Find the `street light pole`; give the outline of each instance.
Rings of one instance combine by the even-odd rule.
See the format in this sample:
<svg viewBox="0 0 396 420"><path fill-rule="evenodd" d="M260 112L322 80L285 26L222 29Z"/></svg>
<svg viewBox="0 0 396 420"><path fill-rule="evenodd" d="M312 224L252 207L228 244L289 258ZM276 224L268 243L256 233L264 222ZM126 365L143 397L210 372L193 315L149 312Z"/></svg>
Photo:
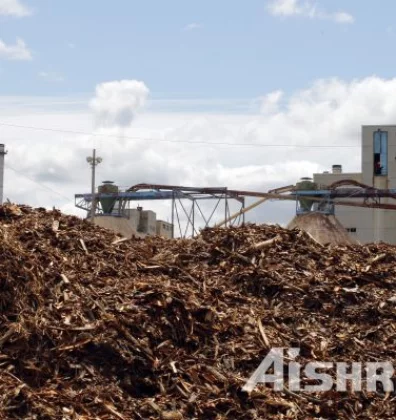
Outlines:
<svg viewBox="0 0 396 420"><path fill-rule="evenodd" d="M91 166L92 170L91 183L92 204L92 208L94 209L94 196L96 191L95 186L96 186L95 181L96 163L96 149L93 149L93 161ZM94 211L90 210L92 211L91 215L93 219L94 216Z"/></svg>
<svg viewBox="0 0 396 420"><path fill-rule="evenodd" d="M92 220L93 222L94 220L95 213L96 207L96 201L95 197L96 189L96 184L95 180L96 172L96 166L102 162L102 158L100 157L96 157L96 149L93 149L93 152L92 157L90 156L86 158L87 162L91 165L92 170L91 179L91 195L92 199L91 204L91 211L90 216Z"/></svg>

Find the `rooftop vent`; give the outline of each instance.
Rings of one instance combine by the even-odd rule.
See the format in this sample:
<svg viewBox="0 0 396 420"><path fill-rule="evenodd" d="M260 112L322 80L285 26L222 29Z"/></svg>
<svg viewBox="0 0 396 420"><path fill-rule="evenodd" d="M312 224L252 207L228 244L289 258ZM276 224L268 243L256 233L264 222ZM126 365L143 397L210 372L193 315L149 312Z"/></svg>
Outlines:
<svg viewBox="0 0 396 420"><path fill-rule="evenodd" d="M333 165L332 168L332 173L335 174L341 174L342 172L342 165L340 165L336 164L338 165Z"/></svg>

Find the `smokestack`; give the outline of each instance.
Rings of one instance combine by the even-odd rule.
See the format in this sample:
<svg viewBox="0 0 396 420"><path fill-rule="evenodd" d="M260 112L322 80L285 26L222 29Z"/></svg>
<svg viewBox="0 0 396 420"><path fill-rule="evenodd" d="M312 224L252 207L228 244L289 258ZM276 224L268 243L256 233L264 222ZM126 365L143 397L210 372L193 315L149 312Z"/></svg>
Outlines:
<svg viewBox="0 0 396 420"><path fill-rule="evenodd" d="M3 204L3 200L4 180L4 162L5 156L7 152L5 150L5 146L4 144L0 144L0 205Z"/></svg>
<svg viewBox="0 0 396 420"><path fill-rule="evenodd" d="M335 174L341 174L342 172L342 165L333 165L332 168L332 173Z"/></svg>

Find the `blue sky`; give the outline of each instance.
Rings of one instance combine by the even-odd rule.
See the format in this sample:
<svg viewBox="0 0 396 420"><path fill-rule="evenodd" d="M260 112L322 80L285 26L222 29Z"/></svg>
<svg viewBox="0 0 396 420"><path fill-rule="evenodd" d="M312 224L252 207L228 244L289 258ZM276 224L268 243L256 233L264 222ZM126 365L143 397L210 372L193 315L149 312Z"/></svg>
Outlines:
<svg viewBox="0 0 396 420"><path fill-rule="evenodd" d="M111 179L123 187L146 182L177 185L224 186L235 189L263 191L295 183L299 178L330 169L332 164L342 164L346 172L359 171L361 166L360 139L361 124L396 124L396 57L393 53L396 37L395 0L371 0L264 0L230 1L132 0L0 0L0 140L7 145L5 195L11 201L49 207L56 206L69 213L76 213L73 194L90 191L90 171L85 159L95 146L103 160L98 170L97 180ZM249 221L287 223L293 216L295 205L275 202L249 213ZM166 203L149 203L165 220L170 214Z"/></svg>
<svg viewBox="0 0 396 420"><path fill-rule="evenodd" d="M272 16L268 9L270 2L259 0L240 1L208 0L189 2L180 0L154 1L117 0L112 2L101 0L72 0L64 1L42 0L21 0L32 11L31 15L23 17L1 16L0 21L0 39L7 44L14 44L17 37L23 39L32 54L31 61L16 61L0 60L1 93L16 95L60 95L92 92L95 85L106 80L131 79L144 80L149 87L153 97L180 98L245 98L256 97L276 89L290 92L306 86L314 80L334 76L347 80L375 74L381 77L393 77L396 66L396 56L392 52L396 37L393 27L396 4L393 0L380 0L381 8L375 0L321 0L312 3L328 14L343 11L354 17L354 23L337 23L329 19L301 16Z"/></svg>

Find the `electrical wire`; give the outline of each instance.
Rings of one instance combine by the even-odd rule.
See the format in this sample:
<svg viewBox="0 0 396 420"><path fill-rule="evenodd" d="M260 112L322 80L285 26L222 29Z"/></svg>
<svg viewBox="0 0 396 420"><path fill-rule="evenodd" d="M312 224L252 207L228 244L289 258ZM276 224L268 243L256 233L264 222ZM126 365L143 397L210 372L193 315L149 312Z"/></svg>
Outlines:
<svg viewBox="0 0 396 420"><path fill-rule="evenodd" d="M157 142L181 144L203 145L216 146L247 147L256 147L258 148L263 147L280 148L284 147L297 148L305 148L310 149L315 148L319 149L334 148L342 149L349 148L360 148L360 145L314 145L292 144L278 144L246 143L218 142L197 141L179 140L164 139L147 137L117 135L94 133L80 131L55 129L50 128L27 126L23 125L11 124L0 122L0 126L41 131L61 133L66 134L85 135L94 137L113 138L123 140L140 140Z"/></svg>
<svg viewBox="0 0 396 420"><path fill-rule="evenodd" d="M71 200L71 198L64 195L58 191L55 190L42 183L39 182L31 178L22 172L14 168L8 164L5 164L5 167L13 171L19 175L25 178L41 187L41 188L51 192L68 201L69 202L74 202L74 200Z"/></svg>
<svg viewBox="0 0 396 420"><path fill-rule="evenodd" d="M55 194L62 198L68 202L74 202L70 198L55 190L42 183L39 182L31 178L25 174L9 165L10 164L6 164L5 166L6 168L11 170L23 177L36 184L42 188ZM373 230L373 228L355 228L358 230ZM396 228L384 228L381 230L396 230ZM324 229L315 229L315 231L327 231Z"/></svg>
<svg viewBox="0 0 396 420"><path fill-rule="evenodd" d="M0 122L0 126L34 130L52 132L56 132L68 134L87 135L97 137L120 138L118 139L141 140L163 142L196 144L215 145L238 146L263 147L287 147L310 148L350 148L361 147L357 145L303 145L281 144L265 144L243 143L215 142L207 142L201 141L197 142L187 141L181 141L132 136L122 136L93 133L71 130L63 130L48 128L27 126ZM20 175L44 189L52 193L57 195L68 202L73 202L70 198L44 184L37 181L7 164L6 167L11 170ZM353 194L352 192L350 196L352 198Z"/></svg>

